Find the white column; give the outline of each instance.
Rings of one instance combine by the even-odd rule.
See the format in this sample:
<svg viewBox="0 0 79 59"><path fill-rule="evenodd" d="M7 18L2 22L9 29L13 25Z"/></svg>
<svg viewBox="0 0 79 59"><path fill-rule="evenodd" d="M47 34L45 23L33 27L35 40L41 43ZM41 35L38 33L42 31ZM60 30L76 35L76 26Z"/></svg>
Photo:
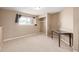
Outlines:
<svg viewBox="0 0 79 59"><path fill-rule="evenodd" d="M73 51L79 51L79 8L74 8L74 34L73 47Z"/></svg>
<svg viewBox="0 0 79 59"><path fill-rule="evenodd" d="M0 52L2 48L2 27L0 27Z"/></svg>

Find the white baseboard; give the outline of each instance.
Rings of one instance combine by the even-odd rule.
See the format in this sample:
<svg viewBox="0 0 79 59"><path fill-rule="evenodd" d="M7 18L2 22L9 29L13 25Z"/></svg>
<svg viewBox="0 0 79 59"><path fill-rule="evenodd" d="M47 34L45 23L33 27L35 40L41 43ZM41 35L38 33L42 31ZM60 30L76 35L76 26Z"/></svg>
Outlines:
<svg viewBox="0 0 79 59"><path fill-rule="evenodd" d="M73 45L72 49L73 47L73 52L78 52L78 49L75 49Z"/></svg>
<svg viewBox="0 0 79 59"><path fill-rule="evenodd" d="M29 37L37 34L38 33L34 33L26 35L16 37L5 39L4 38L4 42L7 41L17 39L25 37Z"/></svg>
<svg viewBox="0 0 79 59"><path fill-rule="evenodd" d="M73 52L79 52L77 50L73 49Z"/></svg>

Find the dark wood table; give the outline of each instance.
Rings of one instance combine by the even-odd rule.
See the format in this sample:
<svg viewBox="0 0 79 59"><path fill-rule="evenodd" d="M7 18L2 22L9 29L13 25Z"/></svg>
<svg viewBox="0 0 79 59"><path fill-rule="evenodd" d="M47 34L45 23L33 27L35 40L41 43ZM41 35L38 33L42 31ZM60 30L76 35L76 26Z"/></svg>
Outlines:
<svg viewBox="0 0 79 59"><path fill-rule="evenodd" d="M69 37L69 46L72 47L73 43L73 33L68 32L64 31L51 31L51 37L53 38L55 32L58 36L59 40L59 48L60 46L61 35L68 35Z"/></svg>

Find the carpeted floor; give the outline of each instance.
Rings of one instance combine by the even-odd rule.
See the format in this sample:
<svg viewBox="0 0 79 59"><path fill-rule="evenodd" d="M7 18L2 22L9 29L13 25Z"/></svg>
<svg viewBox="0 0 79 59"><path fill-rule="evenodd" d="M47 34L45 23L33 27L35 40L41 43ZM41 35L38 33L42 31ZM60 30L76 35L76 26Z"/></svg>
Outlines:
<svg viewBox="0 0 79 59"><path fill-rule="evenodd" d="M18 39L8 41L4 42L4 46L2 51L5 52L72 52L72 48L71 48L63 42L61 40L61 47L58 47L58 39L56 38L55 37L52 41L52 38L45 36L47 35L41 34L37 34L39 35L34 35L30 37L26 37Z"/></svg>

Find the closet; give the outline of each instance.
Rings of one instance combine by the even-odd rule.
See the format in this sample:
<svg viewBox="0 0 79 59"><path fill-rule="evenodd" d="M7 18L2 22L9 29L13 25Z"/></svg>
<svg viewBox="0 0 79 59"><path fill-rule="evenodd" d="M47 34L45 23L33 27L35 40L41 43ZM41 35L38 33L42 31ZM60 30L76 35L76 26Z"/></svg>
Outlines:
<svg viewBox="0 0 79 59"><path fill-rule="evenodd" d="M46 34L46 19L47 18L43 17L39 19L40 21L40 32Z"/></svg>

